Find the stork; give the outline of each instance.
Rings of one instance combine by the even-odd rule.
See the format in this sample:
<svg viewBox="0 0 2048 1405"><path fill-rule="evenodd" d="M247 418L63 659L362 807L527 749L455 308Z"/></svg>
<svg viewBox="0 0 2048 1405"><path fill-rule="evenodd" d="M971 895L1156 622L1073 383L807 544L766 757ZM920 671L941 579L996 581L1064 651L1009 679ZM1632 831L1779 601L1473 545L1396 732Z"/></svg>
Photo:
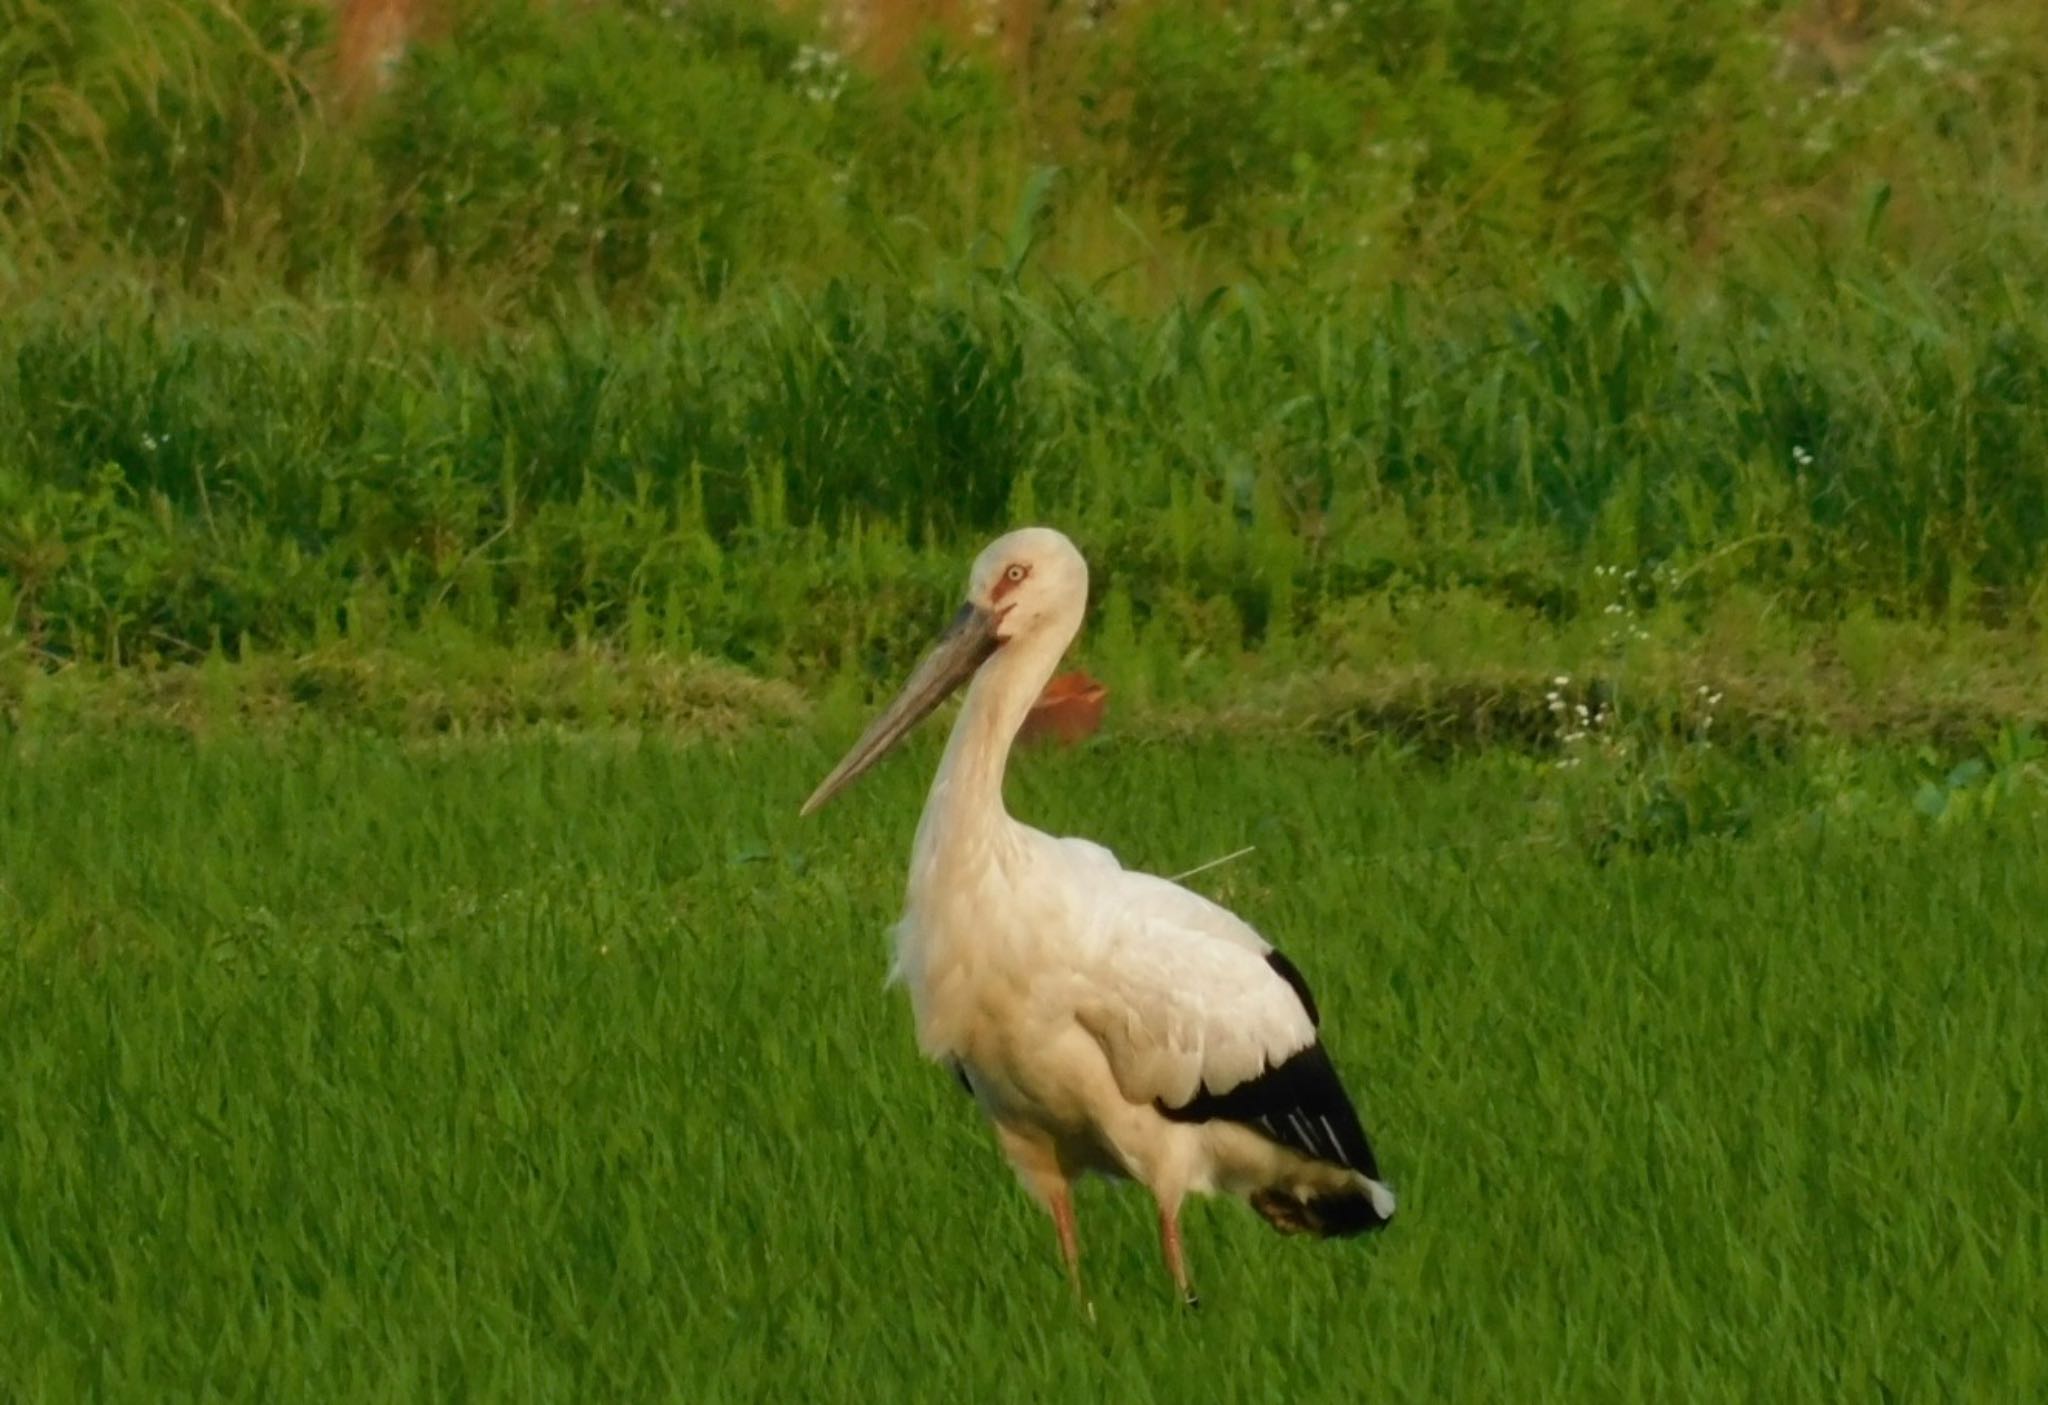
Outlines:
<svg viewBox="0 0 2048 1405"><path fill-rule="evenodd" d="M1025 1189L1050 1213L1069 1282L1083 1295L1071 1187L1084 1172L1137 1181L1155 1198L1164 1262L1182 1302L1195 1306L1177 1216L1188 1194L1235 1193L1281 1232L1345 1237L1386 1224L1396 1209L1353 1105L1320 1041L1318 1007L1296 966L1229 910L1166 879L1124 869L1107 849L1083 839L1053 837L1011 819L1002 800L1006 761L1017 731L1080 627L1089 587L1086 561L1064 534L1041 526L1008 533L974 560L965 604L898 694L802 806L808 816L870 768L963 682L969 685L917 828L891 978L908 988L920 1050L951 1068L979 1105Z"/></svg>

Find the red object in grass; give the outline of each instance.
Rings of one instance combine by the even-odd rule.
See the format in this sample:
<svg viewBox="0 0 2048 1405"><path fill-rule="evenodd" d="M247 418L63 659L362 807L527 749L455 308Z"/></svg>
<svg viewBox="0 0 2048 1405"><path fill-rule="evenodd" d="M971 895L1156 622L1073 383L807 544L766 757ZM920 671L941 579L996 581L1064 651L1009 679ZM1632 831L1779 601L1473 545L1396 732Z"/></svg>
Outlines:
<svg viewBox="0 0 2048 1405"><path fill-rule="evenodd" d="M1106 687L1083 672L1075 671L1060 675L1051 680L1027 716L1019 734L1020 741L1053 740L1072 746L1094 734L1100 727L1107 696Z"/></svg>

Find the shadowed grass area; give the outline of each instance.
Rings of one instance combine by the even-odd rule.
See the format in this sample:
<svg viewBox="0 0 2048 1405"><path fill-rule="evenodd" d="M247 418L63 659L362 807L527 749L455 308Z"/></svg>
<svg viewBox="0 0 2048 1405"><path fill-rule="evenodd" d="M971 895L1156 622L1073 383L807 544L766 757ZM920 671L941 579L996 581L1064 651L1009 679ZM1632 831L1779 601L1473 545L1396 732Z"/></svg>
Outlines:
<svg viewBox="0 0 2048 1405"><path fill-rule="evenodd" d="M17 741L0 772L1 1049L0 1390L27 1398L217 1392L226 1396L754 1399L795 1388L825 1399L1286 1396L1634 1398L2034 1397L2048 1381L2043 1326L2042 935L2048 840L2037 761L1957 783L1938 819L1916 760L1818 751L1715 772L1732 823L1677 829L1632 787L1647 774L1486 758L1451 766L1229 741L1031 754L1013 785L1020 814L1108 841L1130 862L1170 873L1251 842L1258 851L1194 881L1269 931L1308 973L1404 1208L1388 1234L1342 1246L1282 1242L1238 1206L1203 1208L1188 1228L1203 1314L1173 1311L1142 1207L1098 1185L1080 1203L1096 1327L1074 1313L1041 1225L946 1075L915 1060L901 999L879 989L929 737L813 823L793 815L837 739L676 748L571 738L425 746L311 735L279 742Z"/></svg>

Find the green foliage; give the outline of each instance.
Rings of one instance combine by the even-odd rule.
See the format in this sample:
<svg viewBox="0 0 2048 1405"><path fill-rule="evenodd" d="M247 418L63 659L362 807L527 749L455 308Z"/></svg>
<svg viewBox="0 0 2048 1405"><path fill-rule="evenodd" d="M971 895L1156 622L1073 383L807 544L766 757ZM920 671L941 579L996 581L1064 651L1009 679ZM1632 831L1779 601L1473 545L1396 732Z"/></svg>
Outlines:
<svg viewBox="0 0 2048 1405"><path fill-rule="evenodd" d="M1822 630L1849 616L2030 628L2048 600L2048 263L2038 74L2048 30L2031 7L1884 12L1882 28L1813 40L1798 17L1728 0L1673 14L1635 0L1581 6L1405 0L1229 6L1166 0L1098 19L1055 15L1016 74L987 45L929 34L891 66L840 52L829 28L765 5L474 0L417 43L384 92L347 102L330 68L328 11L312 4L0 0L0 560L8 647L47 664L282 651L459 628L486 646L598 644L711 655L784 676L897 668L981 537L1026 515L1074 530L1129 627L1128 687L1167 698L1192 660L1362 652L1344 628L1405 591L1465 612L1440 635L1591 630L1611 601L1589 583L1603 564L1662 568L1667 629L1704 634L1734 601Z"/></svg>
<svg viewBox="0 0 2048 1405"><path fill-rule="evenodd" d="M1939 827L1981 825L2048 792L2048 748L2026 728L2006 728L1983 756L1969 757L1952 767L1941 768L1931 753L1922 757L1937 777L1922 782L1914 800L1914 809Z"/></svg>
<svg viewBox="0 0 2048 1405"><path fill-rule="evenodd" d="M621 296L643 287L717 293L743 265L762 260L800 264L815 252L809 218L832 168L818 145L823 121L785 73L797 46L787 41L766 45L752 64L731 52L710 58L699 26L609 6L574 10L532 1L481 8L450 42L422 49L405 74L408 100L382 106L365 136L366 151L383 177L388 218L371 252L375 268L436 284L462 280L471 269L518 269L518 278L543 287L594 285Z"/></svg>
<svg viewBox="0 0 2048 1405"><path fill-rule="evenodd" d="M1595 581L1606 563L1656 563L1628 601L1702 628L1731 592L1770 592L1791 618L1824 623L1859 603L1895 615L1963 613L2024 625L2048 564L2048 287L2005 268L1952 269L1939 290L1879 266L1831 269L1831 293L1797 302L1756 289L1685 299L1652 277L1553 276L1541 290L1448 298L1403 290L1356 313L1304 313L1248 288L1155 318L1118 314L1060 285L1027 290L1001 272L963 269L921 293L834 283L807 297L787 290L735 320L677 317L653 329L590 316L478 340L366 311L223 318L105 297L86 316L49 304L0 327L0 559L11 579L14 630L60 657L114 659L151 649L204 653L216 639L284 649L340 628L413 631L443 616L495 642L658 641L777 670L859 658L893 668L901 654L865 655L876 630L921 628L976 543L1023 510L1071 528L1140 623L1185 648L1289 648L1360 598L1405 582L1487 607L1597 625L1619 606ZM891 623L889 591L920 617Z"/></svg>
<svg viewBox="0 0 2048 1405"><path fill-rule="evenodd" d="M42 250L89 262L101 254L168 279L210 280L256 259L286 283L349 259L365 212L357 193L363 163L350 144L319 139L319 96L310 65L325 39L326 8L306 0L257 0L237 6L184 4L171 0L94 0L82 5L6 0L0 10L0 228L11 251L0 272L19 271Z"/></svg>
<svg viewBox="0 0 2048 1405"><path fill-rule="evenodd" d="M2039 201L2045 25L2036 6L1886 7L1882 25L1835 34L1741 0L1671 8L1630 0L1571 6L1450 0L1313 0L1245 6L1162 0L1105 17L1048 15L1016 76L977 45L934 38L879 75L802 17L757 4L474 0L416 46L380 96L349 103L331 68L328 7L305 0L190 5L177 0L0 0L0 201L11 280L115 266L201 290L254 279L309 293L428 292L492 316L525 316L587 291L619 309L734 296L829 273L912 280L1002 225L1025 173L1051 155L1070 173L1044 261L1083 281L1161 259L1199 285L1260 276L1338 296L1399 278L1431 282L1540 248L1608 266L1637 244L1708 253L1781 239L1795 214L1830 248L1853 247L1874 185L1893 191L1899 249L1932 260L1969 248L1980 217Z"/></svg>

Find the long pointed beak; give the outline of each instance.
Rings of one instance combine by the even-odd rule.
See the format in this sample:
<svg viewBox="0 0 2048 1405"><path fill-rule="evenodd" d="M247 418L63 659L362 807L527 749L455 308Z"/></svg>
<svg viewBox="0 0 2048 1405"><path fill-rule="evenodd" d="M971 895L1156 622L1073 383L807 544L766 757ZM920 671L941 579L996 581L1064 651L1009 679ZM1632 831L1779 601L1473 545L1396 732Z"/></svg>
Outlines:
<svg viewBox="0 0 2048 1405"><path fill-rule="evenodd" d="M876 763L953 692L966 682L1002 642L996 633L997 615L971 603L964 605L894 699L805 802L799 814L809 816Z"/></svg>

